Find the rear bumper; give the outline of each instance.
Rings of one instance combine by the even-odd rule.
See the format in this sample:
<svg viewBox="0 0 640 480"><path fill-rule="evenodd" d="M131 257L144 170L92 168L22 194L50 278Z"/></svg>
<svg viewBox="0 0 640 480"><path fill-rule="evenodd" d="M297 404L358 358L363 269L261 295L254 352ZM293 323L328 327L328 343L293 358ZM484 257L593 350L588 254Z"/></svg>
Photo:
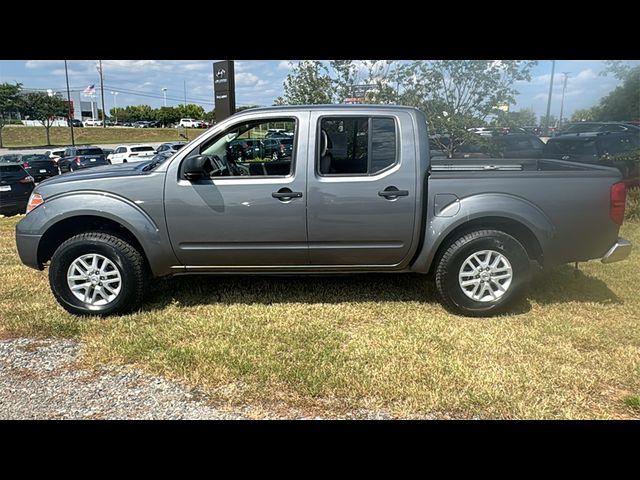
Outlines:
<svg viewBox="0 0 640 480"><path fill-rule="evenodd" d="M628 257L631 251L632 247L632 243L620 237L613 246L608 250L606 254L602 257L601 262L606 264L615 262L623 260Z"/></svg>

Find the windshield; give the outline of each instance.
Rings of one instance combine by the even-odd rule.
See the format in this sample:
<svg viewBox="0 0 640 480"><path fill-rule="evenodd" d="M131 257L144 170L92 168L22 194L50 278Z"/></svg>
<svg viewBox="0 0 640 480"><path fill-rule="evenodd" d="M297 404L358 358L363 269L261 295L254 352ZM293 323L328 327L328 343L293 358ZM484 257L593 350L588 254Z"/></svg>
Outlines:
<svg viewBox="0 0 640 480"><path fill-rule="evenodd" d="M131 150L133 152L153 151L154 151L153 147L149 146L144 146L146 147L132 147Z"/></svg>

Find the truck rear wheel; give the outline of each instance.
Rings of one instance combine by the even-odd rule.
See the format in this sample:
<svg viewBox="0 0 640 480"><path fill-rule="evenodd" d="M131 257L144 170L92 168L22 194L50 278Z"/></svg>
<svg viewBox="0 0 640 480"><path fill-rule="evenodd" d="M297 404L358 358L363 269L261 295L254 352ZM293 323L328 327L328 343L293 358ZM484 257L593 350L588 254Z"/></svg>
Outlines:
<svg viewBox="0 0 640 480"><path fill-rule="evenodd" d="M529 281L529 260L526 250L518 240L502 231L494 230L477 230L466 234L454 240L446 247L437 261L435 276L436 287L444 306L454 313L470 316L488 316L504 313L523 293Z"/></svg>
<svg viewBox="0 0 640 480"><path fill-rule="evenodd" d="M144 293L146 274L144 260L140 252L121 238L103 232L89 232L74 236L61 244L52 256L49 272L50 285L54 295L61 306L71 313L79 315L105 315L126 313L134 309L141 303Z"/></svg>

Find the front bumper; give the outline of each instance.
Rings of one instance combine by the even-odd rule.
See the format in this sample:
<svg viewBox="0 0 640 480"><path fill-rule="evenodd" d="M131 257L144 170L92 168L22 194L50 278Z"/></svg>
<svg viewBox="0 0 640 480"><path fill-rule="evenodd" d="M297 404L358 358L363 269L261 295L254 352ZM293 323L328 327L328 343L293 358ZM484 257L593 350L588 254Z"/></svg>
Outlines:
<svg viewBox="0 0 640 480"><path fill-rule="evenodd" d="M38 270L42 270L42 266L38 263L38 248L41 237L40 235L33 235L16 233L16 244L19 257L24 264L30 267Z"/></svg>
<svg viewBox="0 0 640 480"><path fill-rule="evenodd" d="M602 257L601 262L606 264L611 263L617 262L623 260L628 257L631 251L632 247L632 243L619 237L615 244L608 250L606 254Z"/></svg>

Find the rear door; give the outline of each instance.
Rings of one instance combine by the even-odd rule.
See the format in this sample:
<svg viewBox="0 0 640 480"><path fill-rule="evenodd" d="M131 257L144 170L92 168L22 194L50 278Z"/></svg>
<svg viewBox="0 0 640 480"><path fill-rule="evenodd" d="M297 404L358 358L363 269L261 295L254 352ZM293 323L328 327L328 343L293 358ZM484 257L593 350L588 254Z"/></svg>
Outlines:
<svg viewBox="0 0 640 480"><path fill-rule="evenodd" d="M307 216L310 261L312 265L375 266L391 267L403 263L409 254L414 231L417 181L415 151L411 118L407 113L376 115L361 115L356 111L350 114L323 115L319 112L312 114L314 149L309 170Z"/></svg>

